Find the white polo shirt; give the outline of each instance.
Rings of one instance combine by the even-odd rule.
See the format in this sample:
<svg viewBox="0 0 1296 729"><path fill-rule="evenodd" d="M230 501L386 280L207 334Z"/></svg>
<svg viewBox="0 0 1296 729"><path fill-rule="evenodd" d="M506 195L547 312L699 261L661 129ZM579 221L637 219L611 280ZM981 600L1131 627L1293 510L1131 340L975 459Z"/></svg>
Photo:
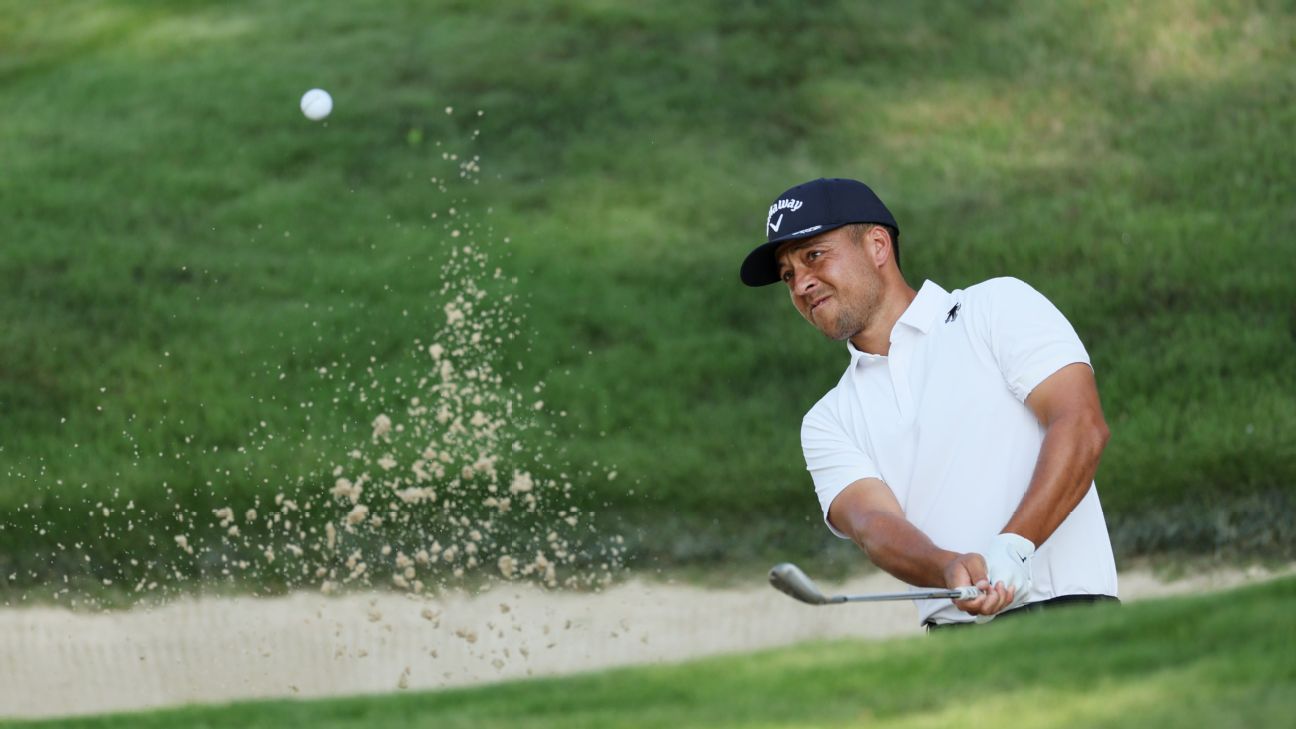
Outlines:
<svg viewBox="0 0 1296 729"><path fill-rule="evenodd" d="M1067 319L1044 297L1019 279L999 278L949 293L927 280L891 332L889 357L865 353L848 344L851 360L839 383L806 414L802 427L802 448L826 519L831 502L851 483L869 477L881 479L894 493L907 518L939 547L960 552L980 552L1003 529L1027 490L1043 441L1044 429L1023 401L1038 384L1067 364L1090 361L1083 346ZM1117 594L1114 558L1096 489L1092 484L1086 496L1035 554L1029 603L1067 594ZM947 600L916 601L921 621L962 622L974 619Z"/></svg>

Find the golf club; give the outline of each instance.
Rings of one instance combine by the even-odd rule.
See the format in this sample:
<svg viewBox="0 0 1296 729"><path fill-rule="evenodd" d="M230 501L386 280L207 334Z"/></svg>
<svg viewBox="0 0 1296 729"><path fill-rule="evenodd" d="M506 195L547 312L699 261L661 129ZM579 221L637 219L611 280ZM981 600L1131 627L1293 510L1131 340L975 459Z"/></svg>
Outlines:
<svg viewBox="0 0 1296 729"><path fill-rule="evenodd" d="M974 598L981 594L979 589L973 586L968 586L952 589L934 589L893 593L882 593L866 595L843 595L825 596L809 577L793 563L781 563L770 569L769 580L772 586L797 600L810 604L817 605L851 602L908 600L945 598L963 600Z"/></svg>

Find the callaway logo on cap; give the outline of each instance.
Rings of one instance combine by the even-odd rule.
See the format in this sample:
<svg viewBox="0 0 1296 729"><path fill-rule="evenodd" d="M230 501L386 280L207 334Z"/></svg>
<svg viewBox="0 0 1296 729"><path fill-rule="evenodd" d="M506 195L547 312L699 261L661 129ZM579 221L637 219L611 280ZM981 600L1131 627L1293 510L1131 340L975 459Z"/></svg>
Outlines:
<svg viewBox="0 0 1296 729"><path fill-rule="evenodd" d="M779 211L788 210L795 212L800 209L804 204L801 200L784 198L780 199L770 206L767 221L768 234L778 233L781 228L784 215ZM778 220L774 219L775 213L778 213Z"/></svg>
<svg viewBox="0 0 1296 729"><path fill-rule="evenodd" d="M853 223L874 223L889 226L898 233L898 225L887 208L866 184L850 179L830 179L820 178L791 188L778 197L769 207L766 222L766 242L755 248L744 260L740 273L743 282L749 286L762 286L779 281L775 252L781 243L811 237Z"/></svg>

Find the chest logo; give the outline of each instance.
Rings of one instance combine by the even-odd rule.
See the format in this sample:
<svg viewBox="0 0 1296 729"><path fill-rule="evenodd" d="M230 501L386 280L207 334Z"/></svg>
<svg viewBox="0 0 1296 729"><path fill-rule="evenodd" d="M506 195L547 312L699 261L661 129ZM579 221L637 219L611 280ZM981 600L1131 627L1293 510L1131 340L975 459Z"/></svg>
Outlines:
<svg viewBox="0 0 1296 729"><path fill-rule="evenodd" d="M955 304L949 311L945 320L945 323L951 323L957 319L958 313L961 308L961 304Z"/></svg>

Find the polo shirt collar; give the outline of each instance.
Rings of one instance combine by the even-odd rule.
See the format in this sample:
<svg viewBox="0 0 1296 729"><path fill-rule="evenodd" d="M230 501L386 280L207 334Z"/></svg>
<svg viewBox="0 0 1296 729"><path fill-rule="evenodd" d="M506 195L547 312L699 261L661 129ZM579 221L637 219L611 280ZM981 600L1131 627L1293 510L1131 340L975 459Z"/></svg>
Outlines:
<svg viewBox="0 0 1296 729"><path fill-rule="evenodd" d="M903 324L918 330L926 335L938 318L948 315L950 294L934 282L927 279L912 302L899 319L897 324ZM894 329L892 336L894 340Z"/></svg>
<svg viewBox="0 0 1296 729"><path fill-rule="evenodd" d="M930 280L926 280L913 300L903 313L892 332L891 338L894 342L896 329L902 324L917 330L924 334L930 331L937 319L948 314L950 294L941 287ZM864 352L854 347L853 343L847 340L847 346L853 365L863 361L885 360L886 356Z"/></svg>

